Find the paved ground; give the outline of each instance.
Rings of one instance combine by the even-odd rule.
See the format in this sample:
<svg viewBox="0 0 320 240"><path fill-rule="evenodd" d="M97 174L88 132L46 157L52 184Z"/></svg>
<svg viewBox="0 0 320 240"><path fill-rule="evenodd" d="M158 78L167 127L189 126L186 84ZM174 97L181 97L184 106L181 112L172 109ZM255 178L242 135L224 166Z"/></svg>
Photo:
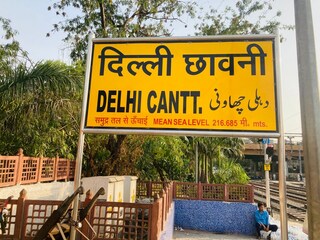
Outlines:
<svg viewBox="0 0 320 240"><path fill-rule="evenodd" d="M182 230L184 231L175 230L173 235L173 239L186 240L192 240L196 239L203 240L228 240L226 239L232 240L230 239L237 240L239 239L244 240L250 240L257 239L254 237L239 235L232 235L220 234L216 234L208 232L199 231L189 230Z"/></svg>

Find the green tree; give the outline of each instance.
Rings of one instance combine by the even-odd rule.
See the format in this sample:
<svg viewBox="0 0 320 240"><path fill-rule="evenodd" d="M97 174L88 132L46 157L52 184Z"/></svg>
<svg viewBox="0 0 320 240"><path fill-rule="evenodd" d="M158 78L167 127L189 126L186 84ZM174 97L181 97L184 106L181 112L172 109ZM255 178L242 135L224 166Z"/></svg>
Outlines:
<svg viewBox="0 0 320 240"><path fill-rule="evenodd" d="M163 181L172 180L185 181L190 174L189 169L189 162L185 156L186 148L186 144L178 137L159 136L161 137L148 137L143 144L143 149L144 151L136 165L140 178L146 180L159 180Z"/></svg>
<svg viewBox="0 0 320 240"><path fill-rule="evenodd" d="M1 154L16 154L19 147L25 148L25 154L35 155L48 154L52 156L57 154L61 154L65 156L74 152L74 132L79 120L79 108L81 101L81 91L83 70L79 65L69 66L60 62L54 61L41 62L34 64L28 57L28 53L21 48L19 42L15 40L15 36L19 33L10 27L10 20L6 19L0 17L0 24L3 42L0 45L0 148Z"/></svg>
<svg viewBox="0 0 320 240"><path fill-rule="evenodd" d="M143 153L143 150L142 146L144 142L145 136L129 135L87 135L86 140L84 152L84 158L83 175L88 177L90 176L113 175L137 175L138 173L135 165L138 160Z"/></svg>
<svg viewBox="0 0 320 240"><path fill-rule="evenodd" d="M221 12L217 11L216 9L212 9L204 15L201 23L195 26L196 30L196 35L239 35L248 34L275 33L275 31L278 27L291 28L293 27L289 26L282 26L278 20L281 15L281 11L273 11L272 2L274 1L237 0L234 7L228 6Z"/></svg>
<svg viewBox="0 0 320 240"><path fill-rule="evenodd" d="M227 158L223 156L220 156L218 160L215 164L213 168L213 172L211 181L216 184L246 184L249 182L249 178L246 173L242 166L237 162L234 160Z"/></svg>
<svg viewBox="0 0 320 240"><path fill-rule="evenodd" d="M198 146L198 160L199 158L198 167L199 171L198 175L199 177L199 181L206 183L215 183L214 177L215 171L213 170L225 166L221 162L222 158L223 160L234 159L238 161L242 159L243 155L242 153L244 149L244 144L241 138L233 138L211 137L204 137L206 138L201 137L194 140ZM234 176L235 180L238 176ZM194 147L191 148L194 149Z"/></svg>
<svg viewBox="0 0 320 240"><path fill-rule="evenodd" d="M47 8L53 11L64 19L60 22L54 25L53 32L58 31L64 31L67 35L64 40L71 45L71 58L74 60L81 60L85 59L89 32L94 33L96 37L112 38L119 37L140 37L163 36L171 36L170 24L175 21L182 22L181 17L185 14L193 18L195 4L187 1L171 0L111 0L107 1L99 0L94 1L84 0L59 0ZM70 16L76 12L76 17Z"/></svg>
<svg viewBox="0 0 320 240"><path fill-rule="evenodd" d="M20 44L19 42L15 40L15 36L19 33L11 27L11 20L0 17L0 32L2 36L2 42L0 45L0 82L1 84L4 80L7 73L8 74L12 69L13 68L22 61L24 62L28 62L30 63L28 58L27 56L27 52L21 49Z"/></svg>
<svg viewBox="0 0 320 240"><path fill-rule="evenodd" d="M16 67L7 70L2 78L0 86L0 129L1 133L0 142L0 152L6 154L15 154L18 148L22 147L28 155L41 155L45 153L52 156L57 154L65 156L69 156L74 154L76 138L78 131L79 114L81 103L81 87L83 78L77 68L59 62L47 61L48 62L38 63L29 67L22 63L18 63Z"/></svg>

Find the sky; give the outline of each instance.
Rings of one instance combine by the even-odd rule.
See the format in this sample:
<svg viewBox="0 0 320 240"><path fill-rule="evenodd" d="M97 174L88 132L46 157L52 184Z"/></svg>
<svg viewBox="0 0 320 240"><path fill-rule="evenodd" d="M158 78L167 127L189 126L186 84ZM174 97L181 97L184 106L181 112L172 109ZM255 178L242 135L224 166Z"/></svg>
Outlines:
<svg viewBox="0 0 320 240"><path fill-rule="evenodd" d="M56 33L52 33L50 37L46 37L46 34L51 31L53 24L62 19L57 19L54 12L46 10L54 1L52 0L1 0L0 5L0 16L11 20L12 27L20 33L16 38L22 46L22 48L28 52L30 57L34 61L39 61L48 59L53 60L60 60L69 62L67 45L62 41L64 34L60 32ZM296 52L296 36L294 30L280 30L280 34L285 38L284 42L280 44L280 64L282 92L281 96L282 102L284 129L285 134L301 134L301 125L299 95L298 70ZM294 25L294 0L277 0L273 3L274 9L282 11L282 15L279 20L283 24ZM317 65L319 70L320 40L320 14L316 14L316 10L320 9L320 0L311 0L311 5L313 10L312 14L315 34L315 40L317 52ZM223 10L224 6L234 4L235 0L198 0L197 2L206 8L210 5L216 8ZM187 29L183 26L177 25L174 30L175 36L189 35L192 30ZM187 19L187 25L192 26L193 24L192 19Z"/></svg>

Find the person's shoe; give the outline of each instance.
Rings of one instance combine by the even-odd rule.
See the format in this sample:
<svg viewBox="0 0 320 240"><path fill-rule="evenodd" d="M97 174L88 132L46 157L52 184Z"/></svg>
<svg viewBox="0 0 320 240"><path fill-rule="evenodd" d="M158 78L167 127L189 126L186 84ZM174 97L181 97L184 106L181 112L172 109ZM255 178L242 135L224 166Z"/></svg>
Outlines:
<svg viewBox="0 0 320 240"><path fill-rule="evenodd" d="M271 240L271 233L267 236L267 240Z"/></svg>

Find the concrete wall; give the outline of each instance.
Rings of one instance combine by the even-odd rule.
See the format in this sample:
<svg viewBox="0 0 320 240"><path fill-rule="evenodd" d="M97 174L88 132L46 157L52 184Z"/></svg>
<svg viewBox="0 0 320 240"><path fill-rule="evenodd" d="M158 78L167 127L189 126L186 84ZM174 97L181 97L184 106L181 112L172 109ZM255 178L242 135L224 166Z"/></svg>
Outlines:
<svg viewBox="0 0 320 240"><path fill-rule="evenodd" d="M161 233L160 238L160 240L172 240L173 238L174 223L174 219L175 213L174 215L175 209L174 205L175 206L174 202L173 202L170 210L167 216L167 220L165 224L164 229Z"/></svg>
<svg viewBox="0 0 320 240"><path fill-rule="evenodd" d="M52 182L48 183L42 183L23 185L18 185L10 187L0 188L0 199L5 199L13 194L14 198L12 199L18 199L21 190L25 189L27 192L27 199L38 200L64 200L65 198L73 193L74 183L75 182Z"/></svg>
<svg viewBox="0 0 320 240"><path fill-rule="evenodd" d="M255 229L254 212L257 208L256 204L246 203L234 203L214 201L183 200L175 200L175 214L174 225L187 229L200 230L221 233L235 233L247 235L255 235Z"/></svg>
<svg viewBox="0 0 320 240"><path fill-rule="evenodd" d="M121 202L125 201L130 202L135 202L136 186L137 177L133 176L101 176L97 177L81 178L82 185L84 189L84 194L80 196L81 201L85 201L86 193L89 189L95 194L101 187L105 187L106 194L98 198L103 199L110 201ZM42 200L63 200L72 194L74 190L74 181L70 182L59 182L39 183L33 184L19 185L8 187L0 188L0 199L5 199L13 194L14 199L18 199L20 191L24 189L27 191L27 199ZM127 183L127 186L123 185Z"/></svg>

